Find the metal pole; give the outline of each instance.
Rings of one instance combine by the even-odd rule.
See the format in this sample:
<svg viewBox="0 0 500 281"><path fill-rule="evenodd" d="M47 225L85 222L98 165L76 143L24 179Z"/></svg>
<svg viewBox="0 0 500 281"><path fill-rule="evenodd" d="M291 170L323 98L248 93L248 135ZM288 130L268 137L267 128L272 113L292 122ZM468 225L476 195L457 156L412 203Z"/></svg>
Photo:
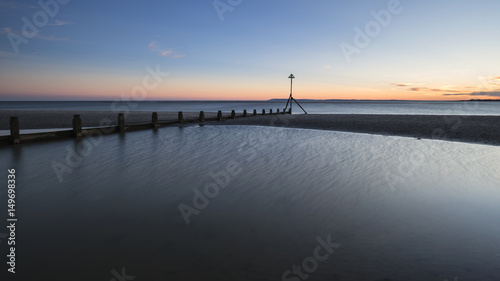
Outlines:
<svg viewBox="0 0 500 281"><path fill-rule="evenodd" d="M292 104L293 98L292 94L293 78L289 78L291 79L291 83L290 96L290 113L292 109Z"/></svg>
<svg viewBox="0 0 500 281"><path fill-rule="evenodd" d="M290 104L290 115L291 113L292 104L293 98L293 79L296 78L292 75L294 74L289 74L291 75L287 78L290 78L291 80L290 95L288 99L287 100L286 106L285 106L284 110L285 112L288 107L289 102Z"/></svg>
<svg viewBox="0 0 500 281"><path fill-rule="evenodd" d="M295 101L299 107L303 110L306 115L307 113L304 109L303 107L302 109L302 107L296 100L292 98L294 102Z"/></svg>
<svg viewBox="0 0 500 281"><path fill-rule="evenodd" d="M285 112L288 107L288 105L290 101L290 96L287 100L287 102L284 110Z"/></svg>

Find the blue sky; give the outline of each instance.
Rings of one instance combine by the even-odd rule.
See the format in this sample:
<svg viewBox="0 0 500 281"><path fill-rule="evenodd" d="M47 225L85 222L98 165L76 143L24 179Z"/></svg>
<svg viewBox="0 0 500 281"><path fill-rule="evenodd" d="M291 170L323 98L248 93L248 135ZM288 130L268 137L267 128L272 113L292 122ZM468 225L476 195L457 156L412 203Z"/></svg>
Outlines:
<svg viewBox="0 0 500 281"><path fill-rule="evenodd" d="M131 91L148 73L146 67L157 68L170 74L146 94L148 99L261 99L286 97L288 90L288 75L294 72L297 97L311 98L386 99L448 99L493 98L500 96L499 7L500 1L413 1L409 0L361 1L261 1L257 0L183 1L72 1L41 0L42 3L57 3L58 11L39 27L34 38L25 38L28 42L19 44L17 53L9 39L14 34L22 37L23 17L33 23L33 15L45 12L37 1L8 1L0 1L0 99L82 99L112 99ZM373 29L367 45L358 49L355 45L356 27L365 32L370 22L379 24L379 30ZM390 14L390 19L384 27L372 14L385 12ZM357 48L357 52L347 58L341 47L343 43ZM398 8L399 13L391 13L390 5ZM222 13L214 6L230 8Z"/></svg>

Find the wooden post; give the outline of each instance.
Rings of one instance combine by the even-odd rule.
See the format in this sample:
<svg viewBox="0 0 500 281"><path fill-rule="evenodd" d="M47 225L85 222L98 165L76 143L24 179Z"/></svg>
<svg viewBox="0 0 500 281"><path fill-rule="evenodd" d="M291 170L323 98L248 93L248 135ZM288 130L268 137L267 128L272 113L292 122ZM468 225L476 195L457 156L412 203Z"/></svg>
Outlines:
<svg viewBox="0 0 500 281"><path fill-rule="evenodd" d="M262 110L262 115L265 115L265 109Z"/></svg>
<svg viewBox="0 0 500 281"><path fill-rule="evenodd" d="M247 111L246 108L243 112L243 117L247 117Z"/></svg>
<svg viewBox="0 0 500 281"><path fill-rule="evenodd" d="M289 112L287 113L292 114L292 110L293 109L289 108Z"/></svg>
<svg viewBox="0 0 500 281"><path fill-rule="evenodd" d="M19 144L20 142L20 133L19 122L18 117L10 117L10 124L11 142L14 144Z"/></svg>
<svg viewBox="0 0 500 281"><path fill-rule="evenodd" d="M152 115L152 126L155 128L159 127L158 126L158 114L157 112L153 112Z"/></svg>
<svg viewBox="0 0 500 281"><path fill-rule="evenodd" d="M222 119L222 112L220 109L217 114L217 121L221 121Z"/></svg>
<svg viewBox="0 0 500 281"><path fill-rule="evenodd" d="M200 111L199 116L199 121L201 122L205 122L205 118L204 111Z"/></svg>
<svg viewBox="0 0 500 281"><path fill-rule="evenodd" d="M282 114L286 114L286 109L284 107Z"/></svg>
<svg viewBox="0 0 500 281"><path fill-rule="evenodd" d="M277 110L277 114L279 114L280 113L279 108Z"/></svg>
<svg viewBox="0 0 500 281"><path fill-rule="evenodd" d="M270 113L268 114L272 115L272 109L270 109Z"/></svg>
<svg viewBox="0 0 500 281"><path fill-rule="evenodd" d="M253 111L253 115L256 116L257 114L257 112L255 108Z"/></svg>
<svg viewBox="0 0 500 281"><path fill-rule="evenodd" d="M123 113L119 113L118 118L118 131L120 132L124 132L125 130L125 120L124 115Z"/></svg>
<svg viewBox="0 0 500 281"><path fill-rule="evenodd" d="M235 119L235 110L232 110L231 115L231 119Z"/></svg>
<svg viewBox="0 0 500 281"><path fill-rule="evenodd" d="M73 132L75 137L81 137L82 135L82 121L80 115L74 115L73 122Z"/></svg>
<svg viewBox="0 0 500 281"><path fill-rule="evenodd" d="M183 113L184 112L180 111L178 113L178 122L182 123L183 121L184 123Z"/></svg>

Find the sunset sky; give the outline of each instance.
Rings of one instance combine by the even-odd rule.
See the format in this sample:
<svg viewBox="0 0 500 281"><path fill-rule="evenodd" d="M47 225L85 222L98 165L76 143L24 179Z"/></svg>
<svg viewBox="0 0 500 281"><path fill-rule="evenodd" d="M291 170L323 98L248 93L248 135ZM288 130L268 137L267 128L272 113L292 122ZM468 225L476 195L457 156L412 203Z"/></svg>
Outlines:
<svg viewBox="0 0 500 281"><path fill-rule="evenodd" d="M294 97L300 99L361 99L460 100L474 98L500 98L500 0L461 1L407 0L312 1L296 0L187 0L169 1L105 0L98 1L54 0L28 1L0 0L0 100L108 100L133 95L152 100L263 100L274 98L287 98L289 91L289 74L294 73Z"/></svg>

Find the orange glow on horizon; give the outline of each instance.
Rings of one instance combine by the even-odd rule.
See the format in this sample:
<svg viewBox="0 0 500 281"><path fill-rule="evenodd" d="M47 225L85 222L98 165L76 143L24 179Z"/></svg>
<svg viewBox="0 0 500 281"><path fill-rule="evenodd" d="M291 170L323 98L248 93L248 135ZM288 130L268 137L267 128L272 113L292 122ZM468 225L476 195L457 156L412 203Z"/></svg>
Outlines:
<svg viewBox="0 0 500 281"><path fill-rule="evenodd" d="M38 100L48 99L75 100L81 99L90 100L103 100L130 99L135 95L145 100L257 100L284 99L288 98L290 89L287 80L278 82L269 80L257 81L253 83L243 79L195 78L169 76L153 87L149 87L145 92L135 94L134 89L143 85L143 77L131 75L127 76L121 75L85 74L79 75L64 73L36 73L36 75L28 75L20 76L13 73L0 77L0 82L3 86L0 92L0 100L7 97L11 100L17 96L24 100L28 97L32 97ZM473 95L442 95L450 90L435 88L425 88L397 87L390 85L384 85L372 88L368 87L338 85L323 83L316 83L300 81L294 81L293 94L296 99L308 99L325 100L332 99L355 100L437 100L499 99L498 97ZM469 93L475 90L470 87L462 87L462 89L455 90L451 93Z"/></svg>

